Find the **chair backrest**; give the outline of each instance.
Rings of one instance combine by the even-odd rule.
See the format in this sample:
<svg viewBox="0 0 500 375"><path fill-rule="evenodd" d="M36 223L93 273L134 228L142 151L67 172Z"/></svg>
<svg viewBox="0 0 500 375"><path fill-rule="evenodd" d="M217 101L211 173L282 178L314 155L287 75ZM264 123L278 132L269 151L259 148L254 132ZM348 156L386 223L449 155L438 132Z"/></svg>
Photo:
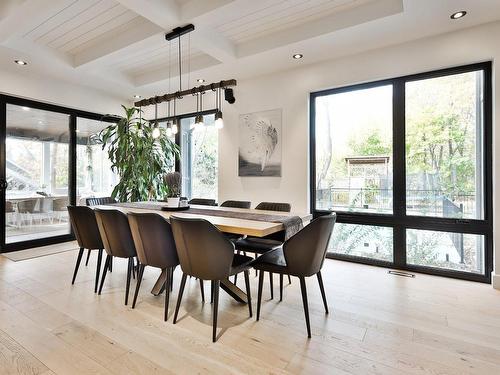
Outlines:
<svg viewBox="0 0 500 375"><path fill-rule="evenodd" d="M214 199L196 198L194 198L188 201L189 204L198 205L217 206L217 204Z"/></svg>
<svg viewBox="0 0 500 375"><path fill-rule="evenodd" d="M266 202L261 202L254 208L257 210L280 211L278 212L291 212L291 205L288 203ZM286 235L285 231L281 231L272 234L265 237L267 239L271 239L279 241L284 242Z"/></svg>
<svg viewBox="0 0 500 375"><path fill-rule="evenodd" d="M91 208L84 206L68 206L67 208L69 213L70 221L79 246L88 249L103 249L104 247L99 230L94 212Z"/></svg>
<svg viewBox="0 0 500 375"><path fill-rule="evenodd" d="M288 203L267 202L266 202L261 202L255 208L255 209L260 210L277 211L284 212L290 212L291 210L291 205Z"/></svg>
<svg viewBox="0 0 500 375"><path fill-rule="evenodd" d="M31 198L33 199L28 199L20 201L17 204L17 208L19 213L33 213L35 212L35 208L38 201L38 198Z"/></svg>
<svg viewBox="0 0 500 375"><path fill-rule="evenodd" d="M234 244L230 241L213 225L209 222L203 219L195 219L182 218L171 216L170 221L172 228L182 271L186 274L206 280L220 280L229 276L234 256Z"/></svg>
<svg viewBox="0 0 500 375"><path fill-rule="evenodd" d="M95 213L99 229L107 254L115 257L128 258L136 256L136 251L127 216L120 211L112 209L95 209Z"/></svg>
<svg viewBox="0 0 500 375"><path fill-rule="evenodd" d="M155 267L163 269L175 266L179 264L176 248L171 227L165 218L155 213L128 213L128 218L132 235L139 260L141 264Z"/></svg>
<svg viewBox="0 0 500 375"><path fill-rule="evenodd" d="M65 197L63 198L56 198L53 200L52 207L53 211L66 211L69 203L69 198ZM43 200L47 199L48 198L44 198Z"/></svg>
<svg viewBox="0 0 500 375"><path fill-rule="evenodd" d="M102 205L115 203L117 202L114 198L110 197L94 197L90 198L87 198L86 200L86 204L87 206Z"/></svg>
<svg viewBox="0 0 500 375"><path fill-rule="evenodd" d="M300 276L311 276L320 271L324 261L330 239L336 219L336 214L334 214L318 217L309 224L285 242L283 246L283 250L286 262L291 275Z"/></svg>
<svg viewBox="0 0 500 375"><path fill-rule="evenodd" d="M249 201L228 200L227 200L220 205L220 207L240 208L249 209L251 205L251 202Z"/></svg>

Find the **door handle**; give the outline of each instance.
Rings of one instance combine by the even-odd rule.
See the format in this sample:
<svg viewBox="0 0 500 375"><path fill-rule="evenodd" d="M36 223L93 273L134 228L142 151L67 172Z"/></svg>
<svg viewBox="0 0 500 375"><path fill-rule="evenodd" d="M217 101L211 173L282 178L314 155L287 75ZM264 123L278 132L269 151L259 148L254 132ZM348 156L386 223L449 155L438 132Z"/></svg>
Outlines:
<svg viewBox="0 0 500 375"><path fill-rule="evenodd" d="M8 184L7 180L3 179L0 179L0 189L5 190L7 189L8 185Z"/></svg>

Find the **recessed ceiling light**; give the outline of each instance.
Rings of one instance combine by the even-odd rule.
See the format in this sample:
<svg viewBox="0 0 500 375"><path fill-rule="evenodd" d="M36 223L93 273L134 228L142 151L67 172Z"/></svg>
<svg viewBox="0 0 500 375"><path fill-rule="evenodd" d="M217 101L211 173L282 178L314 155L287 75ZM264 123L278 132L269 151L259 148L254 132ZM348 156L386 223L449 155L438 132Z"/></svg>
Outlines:
<svg viewBox="0 0 500 375"><path fill-rule="evenodd" d="M14 60L15 63L19 65L24 66L28 64L26 61L17 59L18 60Z"/></svg>
<svg viewBox="0 0 500 375"><path fill-rule="evenodd" d="M134 95L133 97L136 99L140 99L141 97L141 95Z"/></svg>
<svg viewBox="0 0 500 375"><path fill-rule="evenodd" d="M465 11L459 11L454 13L449 17L454 20L459 19L465 16L468 13Z"/></svg>
<svg viewBox="0 0 500 375"><path fill-rule="evenodd" d="M197 79L197 82L200 83L204 83L205 81L206 80L199 78L201 79Z"/></svg>
<svg viewBox="0 0 500 375"><path fill-rule="evenodd" d="M303 58L303 55L301 54L294 54L292 57L295 59L299 59Z"/></svg>
<svg viewBox="0 0 500 375"><path fill-rule="evenodd" d="M25 106L24 106L21 108L25 111L30 111L30 108Z"/></svg>

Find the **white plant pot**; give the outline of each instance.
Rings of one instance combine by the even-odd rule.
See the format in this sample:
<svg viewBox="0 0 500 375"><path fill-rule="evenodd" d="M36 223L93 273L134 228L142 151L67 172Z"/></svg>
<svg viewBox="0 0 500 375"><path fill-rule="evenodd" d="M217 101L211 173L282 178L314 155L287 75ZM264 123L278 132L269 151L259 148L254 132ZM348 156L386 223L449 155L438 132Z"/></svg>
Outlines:
<svg viewBox="0 0 500 375"><path fill-rule="evenodd" d="M170 207L179 207L180 198L179 197L175 197L173 198L167 198L167 205Z"/></svg>

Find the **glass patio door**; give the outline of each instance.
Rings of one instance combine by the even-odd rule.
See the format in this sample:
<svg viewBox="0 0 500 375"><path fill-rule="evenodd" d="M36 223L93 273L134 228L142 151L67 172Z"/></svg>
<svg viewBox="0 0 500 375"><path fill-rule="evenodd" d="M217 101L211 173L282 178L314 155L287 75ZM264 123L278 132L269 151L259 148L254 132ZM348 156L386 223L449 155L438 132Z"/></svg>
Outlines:
<svg viewBox="0 0 500 375"><path fill-rule="evenodd" d="M71 234L66 205L70 204L70 115L56 112L6 103L5 108L5 142L4 146L3 189L5 214L4 218L5 236L5 245L14 244L21 242L31 242L50 237L64 236Z"/></svg>

